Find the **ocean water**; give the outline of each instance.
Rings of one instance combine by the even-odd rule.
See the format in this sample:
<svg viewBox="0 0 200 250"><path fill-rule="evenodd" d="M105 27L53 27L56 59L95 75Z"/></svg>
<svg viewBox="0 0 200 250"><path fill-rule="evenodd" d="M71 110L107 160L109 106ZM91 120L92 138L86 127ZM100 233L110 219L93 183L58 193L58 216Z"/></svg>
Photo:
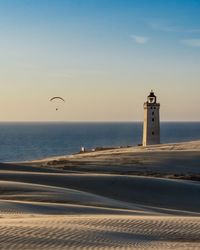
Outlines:
<svg viewBox="0 0 200 250"><path fill-rule="evenodd" d="M82 146L88 149L101 146L119 146L136 145L142 142L142 123L138 122L120 123L113 123L0 123L0 162L19 161L38 159L50 156L65 155L78 152ZM165 122L161 124L161 142L163 143L187 141L200 139L200 122Z"/></svg>

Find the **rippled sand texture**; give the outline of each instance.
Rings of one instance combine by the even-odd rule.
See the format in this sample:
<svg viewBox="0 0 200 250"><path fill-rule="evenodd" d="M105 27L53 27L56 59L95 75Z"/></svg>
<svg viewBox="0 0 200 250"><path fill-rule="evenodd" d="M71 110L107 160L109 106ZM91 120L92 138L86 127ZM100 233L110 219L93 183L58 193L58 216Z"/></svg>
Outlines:
<svg viewBox="0 0 200 250"><path fill-rule="evenodd" d="M0 249L7 250L36 250L41 249L45 250L58 249L182 249L200 249L200 182L187 180L164 178L158 178L156 174L149 177L145 176L146 171L154 169L157 173L168 174L196 175L200 174L200 142L171 145L142 149L136 148L115 150L74 156L57 159L55 164L49 164L49 160L20 164L0 164ZM139 176L135 175L139 171Z"/></svg>
<svg viewBox="0 0 200 250"><path fill-rule="evenodd" d="M160 216L150 217L146 216L142 217L135 216L119 216L92 215L88 216L65 216L17 219L2 219L0 226L0 249L11 249L15 250L28 249L110 249L200 249L200 218L182 217L168 217Z"/></svg>

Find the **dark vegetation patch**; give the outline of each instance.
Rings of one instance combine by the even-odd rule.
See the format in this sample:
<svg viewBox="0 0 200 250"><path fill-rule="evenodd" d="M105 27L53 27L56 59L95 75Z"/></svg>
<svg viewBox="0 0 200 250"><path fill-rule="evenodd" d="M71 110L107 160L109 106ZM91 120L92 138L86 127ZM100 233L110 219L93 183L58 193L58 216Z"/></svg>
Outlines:
<svg viewBox="0 0 200 250"><path fill-rule="evenodd" d="M125 165L122 158L121 161L117 162L95 161L81 161L59 160L48 162L47 165L59 169L61 169L67 172L68 171L74 171L77 173L89 173L100 174L127 175L132 176L130 175L142 176L162 178L173 179L187 180L196 181L200 181L200 173L194 173L190 172L184 173L174 173L148 170L148 168L144 166L140 160L136 159L132 160L131 164L126 162ZM134 165L138 166L140 165L141 167L134 170L130 167L133 167Z"/></svg>

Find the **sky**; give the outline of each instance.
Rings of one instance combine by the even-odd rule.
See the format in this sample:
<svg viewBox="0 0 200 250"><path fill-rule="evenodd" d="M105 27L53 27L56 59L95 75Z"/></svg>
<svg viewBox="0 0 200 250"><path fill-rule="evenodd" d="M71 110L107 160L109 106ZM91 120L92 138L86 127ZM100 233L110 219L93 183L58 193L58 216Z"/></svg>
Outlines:
<svg viewBox="0 0 200 250"><path fill-rule="evenodd" d="M200 0L194 0L64 0L0 0L0 121L143 121L143 104L151 89L153 89L161 106L161 120L166 121L200 121L200 24ZM55 104L49 101L52 96L62 96L67 102Z"/></svg>

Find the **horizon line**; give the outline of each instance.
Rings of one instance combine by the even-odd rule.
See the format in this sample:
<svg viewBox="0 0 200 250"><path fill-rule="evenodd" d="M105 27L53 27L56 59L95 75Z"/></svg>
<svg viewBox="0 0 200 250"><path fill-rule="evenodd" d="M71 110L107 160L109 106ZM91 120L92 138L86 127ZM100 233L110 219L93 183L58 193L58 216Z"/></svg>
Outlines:
<svg viewBox="0 0 200 250"><path fill-rule="evenodd" d="M61 121L54 121L50 120L38 121L32 120L34 121L27 121L19 120L21 121L16 121L12 120L14 121L0 121L0 123L143 123L143 120L139 120L131 121L133 120L121 121L117 120L111 121L89 121ZM170 123L177 122L186 122L184 123L191 122L196 123L200 122L200 120L163 120L159 121L162 123L167 122L172 122Z"/></svg>

